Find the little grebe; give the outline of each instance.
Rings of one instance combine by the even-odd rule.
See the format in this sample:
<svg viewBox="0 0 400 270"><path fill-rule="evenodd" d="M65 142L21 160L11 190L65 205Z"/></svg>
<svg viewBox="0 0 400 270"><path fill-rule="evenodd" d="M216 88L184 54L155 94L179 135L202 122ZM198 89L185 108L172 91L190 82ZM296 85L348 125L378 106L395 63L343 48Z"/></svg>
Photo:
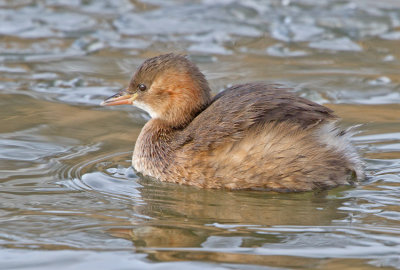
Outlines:
<svg viewBox="0 0 400 270"><path fill-rule="evenodd" d="M339 128L334 124L338 119L330 109L295 95L276 85L270 85L259 83L250 83L231 86L212 98L207 80L195 65L182 55L166 54L146 60L135 73L126 89L106 99L101 105L115 105L130 104L146 111L152 118L143 128L137 140L133 154L132 166L140 173L157 178L162 181L172 182L206 188L247 189L262 189L278 191L303 191L333 187L345 184L351 184L355 178L364 179L362 163L354 148L349 141L350 133Z"/></svg>

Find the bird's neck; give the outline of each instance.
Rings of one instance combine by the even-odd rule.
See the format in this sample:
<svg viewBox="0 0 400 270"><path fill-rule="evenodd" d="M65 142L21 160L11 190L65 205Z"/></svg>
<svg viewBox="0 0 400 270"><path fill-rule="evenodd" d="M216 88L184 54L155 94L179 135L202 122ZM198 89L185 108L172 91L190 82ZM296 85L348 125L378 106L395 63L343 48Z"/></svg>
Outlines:
<svg viewBox="0 0 400 270"><path fill-rule="evenodd" d="M136 144L139 144L139 146L147 149L152 147L163 150L167 150L166 146L170 144L172 139L175 132L174 128L164 121L159 119L152 119L144 125L139 136Z"/></svg>
<svg viewBox="0 0 400 270"><path fill-rule="evenodd" d="M190 96L188 95L181 97L176 97L174 102L179 105L175 106L169 106L168 110L164 111L159 117L153 120L158 120L151 124L154 128L154 124L158 125L156 129L161 132L177 130L182 130L192 122L194 118L210 105L211 101L211 98L209 93L205 91L195 91L198 92L206 92L199 96L193 96L190 100Z"/></svg>
<svg viewBox="0 0 400 270"><path fill-rule="evenodd" d="M158 174L165 170L171 162L173 158L173 142L176 131L169 125L165 121L157 119L152 119L144 126L136 142L133 155L132 163L136 170L150 176L158 177Z"/></svg>
<svg viewBox="0 0 400 270"><path fill-rule="evenodd" d="M194 118L206 108L209 104L210 98L206 97L202 103L194 108L189 112L179 114L183 117L174 117L161 119L157 118L151 120L145 124L136 142L133 155L132 164L136 170L144 174L160 178L169 168L174 159L174 153L179 144L181 136L184 132L185 128L192 122Z"/></svg>

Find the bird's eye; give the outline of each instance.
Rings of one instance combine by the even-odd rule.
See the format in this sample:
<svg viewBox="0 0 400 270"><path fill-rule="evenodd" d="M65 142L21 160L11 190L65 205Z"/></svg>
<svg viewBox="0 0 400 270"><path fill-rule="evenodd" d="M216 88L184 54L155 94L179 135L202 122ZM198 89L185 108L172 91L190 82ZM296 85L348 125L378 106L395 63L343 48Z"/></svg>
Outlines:
<svg viewBox="0 0 400 270"><path fill-rule="evenodd" d="M138 88L140 91L145 91L147 88L145 84L140 84L139 83Z"/></svg>

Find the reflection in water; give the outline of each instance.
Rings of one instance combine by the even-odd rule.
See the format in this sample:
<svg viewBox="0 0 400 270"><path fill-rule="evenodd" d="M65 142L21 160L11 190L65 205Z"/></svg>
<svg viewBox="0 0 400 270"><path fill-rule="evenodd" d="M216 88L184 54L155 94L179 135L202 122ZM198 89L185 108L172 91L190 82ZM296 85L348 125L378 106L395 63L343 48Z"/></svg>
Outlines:
<svg viewBox="0 0 400 270"><path fill-rule="evenodd" d="M4 269L132 269L272 269L263 267L314 269L354 269L399 268L400 184L400 138L399 49L400 1L340 0L325 1L315 0L181 1L76 0L72 1L36 0L0 1L0 260ZM170 51L187 53L204 71L215 93L230 84L251 81L271 81L289 85L302 96L324 104L336 111L346 126L362 124L354 141L365 157L369 179L355 188L341 188L319 193L282 194L257 192L232 192L196 189L139 177L130 167L131 151L140 130L148 116L134 107L99 108L98 103L126 85L132 71L147 57Z"/></svg>
<svg viewBox="0 0 400 270"><path fill-rule="evenodd" d="M254 264L291 267L316 264L318 258L332 257L339 258L375 258L376 253L383 254L389 259L396 255L400 245L399 237L400 229L388 227L372 227L363 225L350 213L358 210L347 208L360 191L346 188L337 189L321 193L284 194L257 192L228 192L217 190L203 190L191 187L158 182L152 179L142 179L135 176L131 168L121 168L121 160L128 154L118 154L113 157L102 157L108 161L95 160L96 168L92 168L86 164L76 174L83 173L80 179L73 180L88 188L92 182L98 184L89 188L111 196L128 195L126 199L133 199L131 204L133 213L130 225L120 226L116 225L106 231L109 235L131 241L137 251L147 253L154 261L172 261L189 260L214 261L226 263L250 263ZM120 188L110 193L109 181L120 181ZM376 213L360 205L364 213ZM90 169L100 169L102 173L91 173ZM373 192L369 192L365 197L373 199ZM354 193L347 197L341 194ZM345 210L338 213L337 209Z"/></svg>

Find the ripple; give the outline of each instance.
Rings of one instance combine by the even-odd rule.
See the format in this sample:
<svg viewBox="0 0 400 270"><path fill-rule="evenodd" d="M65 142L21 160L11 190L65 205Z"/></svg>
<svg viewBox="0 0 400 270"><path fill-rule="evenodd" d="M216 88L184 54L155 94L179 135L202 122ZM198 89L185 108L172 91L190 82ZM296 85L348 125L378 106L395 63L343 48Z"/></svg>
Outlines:
<svg viewBox="0 0 400 270"><path fill-rule="evenodd" d="M278 40L288 42L302 42L312 40L319 36L320 36L324 33L324 29L313 25L297 24L291 23L290 21L286 21L284 24L280 23L276 23L272 25L271 33L272 37Z"/></svg>
<svg viewBox="0 0 400 270"><path fill-rule="evenodd" d="M392 30L400 21L398 13L391 12L388 19L388 13L382 6L376 7L371 1L362 5L350 4L342 4L338 1L313 2L314 7L307 1L278 1L270 3L261 3L255 0L242 1L226 1L221 3L205 0L190 5L178 2L167 4L157 1L143 5L125 0L111 1L87 1L82 6L80 1L49 1L43 4L21 3L21 8L12 12L6 9L0 11L0 34L34 40L37 45L42 38L58 39L63 38L76 39L72 47L64 48L68 44L63 44L53 50L29 60L30 61L46 59L54 60L70 56L76 56L110 48L120 48L144 50L155 44L162 37L174 42L189 41L190 51L217 54L230 54L224 43L233 43L244 38L258 38L266 35L274 39L289 43L298 42L309 42L309 47L319 49L339 51L362 51L361 46L357 44L359 39L372 36L390 39L398 39L398 32ZM141 38L151 36L149 40L134 40L126 35ZM10 51L15 46L5 46L4 51ZM10 2L6 6L13 7ZM118 31L113 31L114 26ZM55 57L56 52L60 57ZM39 51L41 46L37 46Z"/></svg>
<svg viewBox="0 0 400 270"><path fill-rule="evenodd" d="M10 133L4 133L0 134L0 160L4 160L0 167L3 171L2 177L8 177L7 168L13 163L14 170L18 168L22 171L27 171L27 166L37 164L38 170L42 170L44 166L47 167L46 161L56 156L65 154L71 150L78 142L69 138L58 136L48 137L40 134L42 130L46 128L45 124L33 128L17 131Z"/></svg>
<svg viewBox="0 0 400 270"><path fill-rule="evenodd" d="M110 252L106 251L74 250L61 250L64 248L62 247L54 247L55 250L49 250L44 255L41 251L35 250L9 249L3 249L0 258L2 262L2 266L6 269L21 269L42 270L44 266L48 269L52 269L56 268L61 270L76 269L107 269L111 270L130 269L156 270L167 269L185 270L186 269L199 270L210 269L227 270L238 269L251 270L269 270L273 268L260 266L232 265L227 264L223 265L218 263L206 262L198 262L176 261L155 263L149 260L146 254L133 254L130 248L122 248L118 251L114 251ZM31 249L39 248L32 244ZM22 256L25 260L20 260ZM29 266L26 265L28 260Z"/></svg>
<svg viewBox="0 0 400 270"><path fill-rule="evenodd" d="M142 1L118 0L28 0L14 1L0 0L0 92L16 94L11 97L3 96L4 129L8 132L0 134L0 174L1 206L0 255L3 267L48 269L52 265L67 268L116 268L138 266L143 269L188 268L257 269L259 264L293 269L314 267L337 269L352 267L390 266L399 268L400 176L400 134L397 127L399 95L397 74L400 59L396 43L399 39L400 1L280 0L275 1L201 0L195 2L154 0ZM124 108L117 108L111 118L101 117L97 107L100 101L126 82L131 71L146 57L171 50L191 53L190 57L199 63L214 89L243 80L278 80L293 85L300 82L299 92L323 103L341 103L338 112L350 123L369 123L354 140L366 153L369 179L355 188L331 190L323 194L263 194L255 192L233 192L206 190L140 179L130 166L131 153L109 150L116 137L121 139L121 149L131 141L130 129L113 129L119 120L125 128ZM129 109L137 128L142 125L143 117ZM48 99L45 103L35 101L40 99ZM33 98L19 98L23 94ZM193 261L213 262L204 264Z"/></svg>
<svg viewBox="0 0 400 270"><path fill-rule="evenodd" d="M43 25L48 25L51 29L60 31L65 32L70 32L75 31L73 32L84 31L90 29L96 24L96 20L87 16L81 14L73 13L56 13L50 12L47 14L41 14L42 17L38 18Z"/></svg>
<svg viewBox="0 0 400 270"><path fill-rule="evenodd" d="M39 134L48 127L44 125L25 130L9 133L0 134L0 160L2 161L0 167L0 183L3 192L11 192L30 193L34 191L41 192L54 191L54 187L52 184L54 176L57 172L62 170L67 166L66 162L86 155L99 149L100 144L84 145L79 145L78 141L73 139L59 136L47 136ZM37 187L40 182L41 187Z"/></svg>
<svg viewBox="0 0 400 270"><path fill-rule="evenodd" d="M344 37L342 38L332 39L328 40L324 40L313 42L312 42L308 45L312 48L328 50L339 51L362 51L362 47L349 39L350 38Z"/></svg>
<svg viewBox="0 0 400 270"><path fill-rule="evenodd" d="M50 86L46 83L39 83L32 87L32 90L38 93L47 100L56 100L68 104L78 104L85 105L98 106L102 100L103 101L105 97L109 96L115 93L115 87L87 86L77 86L81 80L78 78L68 81L57 80L53 83L58 85L55 87Z"/></svg>
<svg viewBox="0 0 400 270"><path fill-rule="evenodd" d="M241 233L245 230L253 231L260 237L265 237L263 235L278 236L281 240L276 243L266 243L258 247L254 247L248 246L247 242L254 245L255 244L244 237L233 236L229 237L223 236L210 236L201 245L205 250L212 251L240 253L249 253L267 255L273 255L296 256L314 258L372 258L381 261L386 261L396 255L400 246L400 232L398 228L392 227L383 227L363 225L339 226L274 226L268 227L238 224L226 224L216 223L208 225L221 229L232 231L232 229L238 229L237 234ZM187 249L193 251L196 249Z"/></svg>
<svg viewBox="0 0 400 270"><path fill-rule="evenodd" d="M305 51L299 50L292 50L286 47L282 44L277 44L267 48L266 51L269 55L279 57L299 57L308 55L309 54Z"/></svg>
<svg viewBox="0 0 400 270"><path fill-rule="evenodd" d="M133 198L136 202L140 202L140 190L143 186L135 181L139 178L130 166L130 160L131 152L123 152L103 156L76 164L70 167L66 167L59 171L60 178L65 180L58 181L58 183L70 189L86 191L93 191L108 196L131 201Z"/></svg>
<svg viewBox="0 0 400 270"><path fill-rule="evenodd" d="M380 36L381 38L391 40L400 40L400 31L393 31L395 32L391 32L383 34Z"/></svg>

